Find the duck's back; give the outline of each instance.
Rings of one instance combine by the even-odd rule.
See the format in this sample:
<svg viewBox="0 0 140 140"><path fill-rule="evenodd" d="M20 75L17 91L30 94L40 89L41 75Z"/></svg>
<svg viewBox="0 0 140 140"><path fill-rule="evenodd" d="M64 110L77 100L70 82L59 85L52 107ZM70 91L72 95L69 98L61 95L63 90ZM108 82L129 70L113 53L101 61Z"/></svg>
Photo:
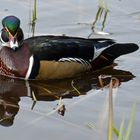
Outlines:
<svg viewBox="0 0 140 140"><path fill-rule="evenodd" d="M80 58L88 61L93 59L95 54L95 49L98 49L105 48L113 44L114 42L113 40L109 39L88 39L75 37L59 36L39 36L35 37L32 37L25 40L23 41L29 45L32 52L37 55L40 60L56 60L56 61L62 58Z"/></svg>

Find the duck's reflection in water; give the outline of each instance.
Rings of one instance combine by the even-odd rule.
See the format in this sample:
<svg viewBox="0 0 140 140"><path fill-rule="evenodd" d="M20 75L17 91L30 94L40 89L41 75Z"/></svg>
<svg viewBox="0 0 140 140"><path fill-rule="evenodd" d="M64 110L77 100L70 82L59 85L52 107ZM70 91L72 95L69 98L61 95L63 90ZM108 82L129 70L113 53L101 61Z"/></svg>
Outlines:
<svg viewBox="0 0 140 140"><path fill-rule="evenodd" d="M70 98L86 94L86 92L94 88L95 89L99 89L101 88L98 77L102 74L106 75L110 75L119 79L120 83L128 81L134 78L133 74L131 72L127 71L113 69L113 67L108 67L108 68L92 73L88 73L75 78L75 79L58 80L42 81L27 81L15 79L8 78L3 76L0 76L0 124L3 126L9 126L13 125L14 119L20 108L19 105L20 97L28 97L33 99L33 101L53 101L57 100L62 101L59 99ZM59 114L64 115L65 111L66 110L64 105L62 104L58 104L60 105L57 111L58 111ZM110 77L104 79L104 85L107 85L110 81Z"/></svg>

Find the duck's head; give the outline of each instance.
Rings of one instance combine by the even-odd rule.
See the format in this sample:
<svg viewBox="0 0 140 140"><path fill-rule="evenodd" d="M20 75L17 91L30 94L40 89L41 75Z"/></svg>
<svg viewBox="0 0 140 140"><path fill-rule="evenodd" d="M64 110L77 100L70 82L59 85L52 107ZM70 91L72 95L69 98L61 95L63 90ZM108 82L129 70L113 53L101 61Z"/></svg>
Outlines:
<svg viewBox="0 0 140 140"><path fill-rule="evenodd" d="M2 21L3 29L1 30L0 39L2 43L2 46L8 47L14 50L17 50L20 46L23 40L24 36L21 28L20 27L20 21L17 17L13 16L9 16L5 17Z"/></svg>

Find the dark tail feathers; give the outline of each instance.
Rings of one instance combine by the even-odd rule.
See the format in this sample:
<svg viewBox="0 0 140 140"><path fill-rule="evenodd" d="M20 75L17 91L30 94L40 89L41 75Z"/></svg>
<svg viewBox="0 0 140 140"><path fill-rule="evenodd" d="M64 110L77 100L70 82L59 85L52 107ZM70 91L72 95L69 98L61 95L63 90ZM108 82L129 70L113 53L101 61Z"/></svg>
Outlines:
<svg viewBox="0 0 140 140"><path fill-rule="evenodd" d="M114 44L108 48L103 51L95 60L93 60L91 64L92 64L93 71L94 70L99 69L112 64L115 59L122 55L128 54L133 52L139 49L138 45L133 43L122 44L116 43Z"/></svg>

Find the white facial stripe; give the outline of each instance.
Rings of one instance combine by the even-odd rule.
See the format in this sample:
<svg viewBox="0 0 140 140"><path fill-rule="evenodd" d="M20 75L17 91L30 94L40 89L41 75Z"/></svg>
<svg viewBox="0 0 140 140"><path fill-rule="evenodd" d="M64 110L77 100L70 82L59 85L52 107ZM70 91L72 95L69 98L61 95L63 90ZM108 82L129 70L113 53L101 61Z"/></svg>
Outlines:
<svg viewBox="0 0 140 140"><path fill-rule="evenodd" d="M13 36L7 28L6 26L5 28L9 35L9 39L10 37L11 39L12 40L17 37L17 31L14 36Z"/></svg>
<svg viewBox="0 0 140 140"><path fill-rule="evenodd" d="M17 40L15 40L17 34L15 34L14 38L11 34L10 40L7 42L4 41L1 36L2 32L0 32L0 40L2 44L2 46L8 47L14 49L14 50L19 47L19 44Z"/></svg>
<svg viewBox="0 0 140 140"><path fill-rule="evenodd" d="M4 42L1 36L2 32L0 32L0 40L2 44L2 46L10 47L10 43L8 42Z"/></svg>

